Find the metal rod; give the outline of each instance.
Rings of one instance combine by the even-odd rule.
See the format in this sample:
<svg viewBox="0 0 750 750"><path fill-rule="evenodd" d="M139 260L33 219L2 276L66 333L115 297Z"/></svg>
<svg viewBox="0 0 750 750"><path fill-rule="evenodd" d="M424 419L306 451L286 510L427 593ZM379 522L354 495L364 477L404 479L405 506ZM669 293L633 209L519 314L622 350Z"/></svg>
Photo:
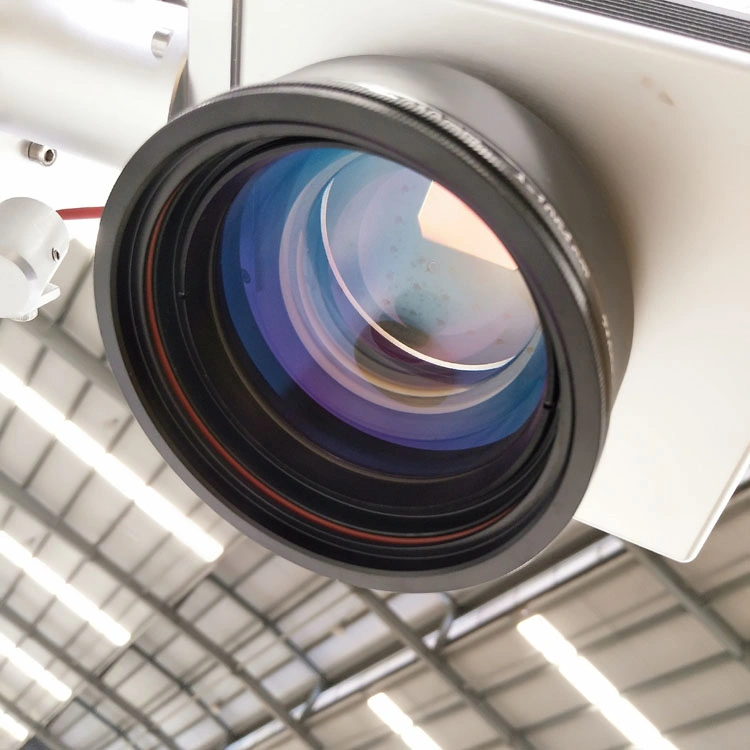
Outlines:
<svg viewBox="0 0 750 750"><path fill-rule="evenodd" d="M102 553L100 549L86 540L82 535L54 514L28 492L20 487L2 472L0 472L0 492L20 506L41 523L64 539L82 554L100 566L125 588L140 598L153 609L178 628L224 666L251 690L273 715L309 747L315 750L322 750L322 745L294 718L289 714L285 706L258 680L231 655L219 647L188 620L183 617L168 604L154 595Z"/></svg>
<svg viewBox="0 0 750 750"><path fill-rule="evenodd" d="M454 598L447 593L443 593L442 597L446 603L446 613L439 627L435 644L434 649L439 651L447 642L450 630L458 614L458 605Z"/></svg>
<svg viewBox="0 0 750 750"><path fill-rule="evenodd" d="M420 636L390 608L387 604L371 591L357 588L353 590L365 604L376 614L407 647L411 649L460 696L462 700L496 731L502 740L518 750L533 750L533 747L524 734L515 728L490 704L481 696L468 687L464 678L444 659L432 649L428 647Z"/></svg>
<svg viewBox="0 0 750 750"><path fill-rule="evenodd" d="M230 86L233 89L241 85L242 39L242 22L243 8L244 4L243 0L232 0L232 25L231 48Z"/></svg>

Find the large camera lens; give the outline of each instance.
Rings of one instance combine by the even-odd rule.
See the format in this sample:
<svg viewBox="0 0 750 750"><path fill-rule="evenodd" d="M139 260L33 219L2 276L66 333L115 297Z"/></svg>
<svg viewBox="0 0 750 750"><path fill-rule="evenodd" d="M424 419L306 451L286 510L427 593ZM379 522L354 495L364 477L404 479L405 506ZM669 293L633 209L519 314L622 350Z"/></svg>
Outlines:
<svg viewBox="0 0 750 750"><path fill-rule="evenodd" d="M515 261L499 239L467 205L436 182L403 165L381 157L347 149L300 148L263 166L250 176L226 214L220 242L220 275L229 317L246 353L278 398L275 407L301 431L310 435L309 412L302 401L287 409L282 402L290 388L299 388L330 414L373 437L399 445L434 451L464 450L488 445L514 434L536 410L543 397L547 372L544 339L533 299ZM373 457L363 453L359 462L372 465Z"/></svg>
<svg viewBox="0 0 750 750"><path fill-rule="evenodd" d="M526 109L475 78L436 64L388 58L354 58L321 64L274 84L231 92L172 121L135 155L116 184L102 218L95 269L98 312L108 355L134 413L166 459L201 497L245 533L299 564L361 585L394 590L447 590L494 578L528 561L570 521L594 469L629 350L632 309L627 269L602 194L559 138Z"/></svg>

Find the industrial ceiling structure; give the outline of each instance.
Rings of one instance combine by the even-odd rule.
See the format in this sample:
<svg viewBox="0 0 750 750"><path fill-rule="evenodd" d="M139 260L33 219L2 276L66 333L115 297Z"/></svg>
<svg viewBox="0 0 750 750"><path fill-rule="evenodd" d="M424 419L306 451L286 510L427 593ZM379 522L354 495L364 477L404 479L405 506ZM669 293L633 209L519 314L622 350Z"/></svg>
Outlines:
<svg viewBox="0 0 750 750"><path fill-rule="evenodd" d="M504 747L543 750L623 750L632 746L603 711L570 684L561 665L551 664L522 637L516 625L540 613L678 750L747 750L750 741L750 492L740 488L696 562L678 566L586 527L574 525L528 567L490 585L442 594L386 594L351 588L296 567L243 538L195 497L164 463L132 418L103 359L92 294L92 248L75 241L58 281L65 293L32 323L0 323L0 695L0 749L39 748L63 750L311 748L393 750L406 747L481 750ZM378 717L370 697L384 692L407 716L412 733L399 735Z"/></svg>

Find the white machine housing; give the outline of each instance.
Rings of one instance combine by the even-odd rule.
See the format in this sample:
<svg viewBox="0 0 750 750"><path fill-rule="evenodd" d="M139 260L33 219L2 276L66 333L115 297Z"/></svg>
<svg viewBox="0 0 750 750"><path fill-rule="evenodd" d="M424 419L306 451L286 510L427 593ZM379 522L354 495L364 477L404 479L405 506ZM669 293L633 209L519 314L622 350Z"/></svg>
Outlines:
<svg viewBox="0 0 750 750"><path fill-rule="evenodd" d="M578 520L679 561L694 559L746 470L750 459L750 296L750 126L750 53L552 4L520 0L382 0L378 2L267 0L243 4L238 83L250 85L279 77L316 62L349 55L391 54L443 61L486 79L529 107L570 142L608 194L626 243L634 290L635 331L628 369L613 411L605 447L592 482L575 516ZM190 60L208 61L212 33L198 29L190 42ZM229 70L217 66L215 81L228 80ZM205 95L214 94L204 67Z"/></svg>

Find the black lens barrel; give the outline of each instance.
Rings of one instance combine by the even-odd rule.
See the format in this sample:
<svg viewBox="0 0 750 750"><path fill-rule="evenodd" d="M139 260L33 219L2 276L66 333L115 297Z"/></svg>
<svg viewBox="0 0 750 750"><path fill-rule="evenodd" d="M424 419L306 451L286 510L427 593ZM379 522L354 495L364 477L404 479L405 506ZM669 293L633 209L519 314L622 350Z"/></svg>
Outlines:
<svg viewBox="0 0 750 750"><path fill-rule="evenodd" d="M268 85L233 91L179 117L153 136L133 157L116 184L103 214L95 263L97 308L108 357L134 414L167 461L195 492L236 527L276 552L317 572L374 588L417 591L453 589L490 580L525 563L556 536L573 515L585 491L602 446L612 405L626 366L632 332L632 295L624 255L604 195L561 138L527 109L479 79L437 63L374 56L325 62ZM322 410L312 416L322 438L298 430L257 370L254 352L244 353L224 321L216 260L224 218L238 187L261 165L295 149L322 145L353 149L395 161L440 183L470 206L511 249L539 310L550 368L543 408L524 428L523 438L452 464L447 474L426 451L398 450L404 473L360 465L343 450L347 443L372 452L383 449ZM334 437L342 448L329 450Z"/></svg>

